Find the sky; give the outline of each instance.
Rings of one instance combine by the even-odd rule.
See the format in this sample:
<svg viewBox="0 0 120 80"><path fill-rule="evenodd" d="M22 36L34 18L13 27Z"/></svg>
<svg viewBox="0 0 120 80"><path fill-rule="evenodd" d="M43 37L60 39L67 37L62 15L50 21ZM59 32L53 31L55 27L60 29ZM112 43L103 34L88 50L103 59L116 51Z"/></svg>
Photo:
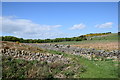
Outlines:
<svg viewBox="0 0 120 80"><path fill-rule="evenodd" d="M2 21L2 34L0 35L7 36L14 36L27 39L46 39L50 38L51 39L55 38L72 37L78 36L91 33L98 33L109 32L116 33L118 30L118 3L116 2L3 2L2 5L2 16L0 16L0 21Z"/></svg>
<svg viewBox="0 0 120 80"><path fill-rule="evenodd" d="M2 2L119 2L119 0L2 0Z"/></svg>

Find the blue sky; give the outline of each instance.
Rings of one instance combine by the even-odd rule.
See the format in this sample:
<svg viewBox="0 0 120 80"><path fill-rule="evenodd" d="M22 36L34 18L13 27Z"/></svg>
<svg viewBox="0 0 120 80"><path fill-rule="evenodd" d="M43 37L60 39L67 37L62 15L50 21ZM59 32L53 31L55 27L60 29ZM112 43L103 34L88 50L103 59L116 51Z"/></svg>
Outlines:
<svg viewBox="0 0 120 80"><path fill-rule="evenodd" d="M108 32L112 32L114 33L118 31L118 3L116 2L3 2L2 5L3 28L3 32L2 35L12 35L18 37L29 38L36 39L40 38L41 39L50 38L65 37L69 37L78 36L84 34L95 33Z"/></svg>

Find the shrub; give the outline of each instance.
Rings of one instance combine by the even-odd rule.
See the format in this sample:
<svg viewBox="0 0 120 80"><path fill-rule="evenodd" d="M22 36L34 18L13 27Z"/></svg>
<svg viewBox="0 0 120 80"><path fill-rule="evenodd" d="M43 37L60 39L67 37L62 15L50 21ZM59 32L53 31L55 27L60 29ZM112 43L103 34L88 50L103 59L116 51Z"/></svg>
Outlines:
<svg viewBox="0 0 120 80"><path fill-rule="evenodd" d="M17 41L15 42L18 44L21 42Z"/></svg>

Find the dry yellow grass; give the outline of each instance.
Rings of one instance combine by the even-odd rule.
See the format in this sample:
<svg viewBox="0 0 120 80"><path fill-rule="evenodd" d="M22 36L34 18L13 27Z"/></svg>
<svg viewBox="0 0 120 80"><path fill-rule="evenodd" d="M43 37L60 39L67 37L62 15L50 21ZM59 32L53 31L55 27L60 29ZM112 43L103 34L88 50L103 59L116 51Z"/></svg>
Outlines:
<svg viewBox="0 0 120 80"><path fill-rule="evenodd" d="M43 52L45 51L37 47L35 47L28 45L24 45L23 43L19 43L19 44L15 42L1 41L0 42L0 46L1 44L0 48L7 49L11 49L15 50L13 49L22 50L34 52Z"/></svg>
<svg viewBox="0 0 120 80"><path fill-rule="evenodd" d="M82 48L93 48L97 49L110 50L108 51L114 50L118 50L118 42L101 42L97 43L87 43L75 45L70 45L72 46L76 46Z"/></svg>

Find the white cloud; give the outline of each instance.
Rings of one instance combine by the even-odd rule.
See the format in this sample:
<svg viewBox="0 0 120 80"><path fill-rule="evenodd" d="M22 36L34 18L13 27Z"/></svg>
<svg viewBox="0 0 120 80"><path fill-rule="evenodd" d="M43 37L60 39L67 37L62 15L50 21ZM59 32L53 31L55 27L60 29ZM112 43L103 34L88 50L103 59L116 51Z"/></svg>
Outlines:
<svg viewBox="0 0 120 80"><path fill-rule="evenodd" d="M2 20L2 33L5 34L11 34L18 37L29 38L43 38L41 39L50 38L54 38L61 35L62 33L57 29L62 26L60 25L43 25L37 24L31 21L32 20L23 19L19 19L15 17L8 16L6 17L0 17L0 25Z"/></svg>
<svg viewBox="0 0 120 80"><path fill-rule="evenodd" d="M108 23L100 24L99 24L94 27L99 28L112 28L113 23L111 22L106 22Z"/></svg>
<svg viewBox="0 0 120 80"><path fill-rule="evenodd" d="M76 30L76 29L80 30L86 27L85 25L81 23L82 24L77 24L73 25L70 29L72 30Z"/></svg>

